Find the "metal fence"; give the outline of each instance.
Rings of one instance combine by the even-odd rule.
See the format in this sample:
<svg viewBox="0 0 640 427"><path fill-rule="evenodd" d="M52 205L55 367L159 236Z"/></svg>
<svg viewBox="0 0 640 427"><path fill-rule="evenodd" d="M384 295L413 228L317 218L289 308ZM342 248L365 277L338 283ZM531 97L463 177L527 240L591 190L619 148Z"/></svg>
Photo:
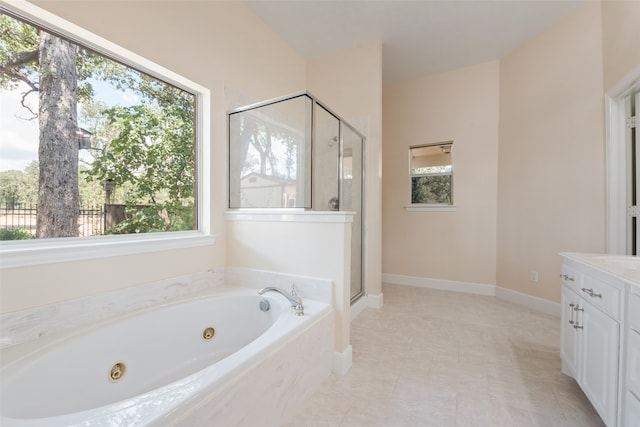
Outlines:
<svg viewBox="0 0 640 427"><path fill-rule="evenodd" d="M13 229L18 228L25 229L35 236L36 230L36 221L37 207L27 206L29 207L17 206L8 207L0 205L0 229ZM78 229L80 237L100 235L104 234L105 226L105 213L104 209L98 209L94 207L81 207L78 219Z"/></svg>

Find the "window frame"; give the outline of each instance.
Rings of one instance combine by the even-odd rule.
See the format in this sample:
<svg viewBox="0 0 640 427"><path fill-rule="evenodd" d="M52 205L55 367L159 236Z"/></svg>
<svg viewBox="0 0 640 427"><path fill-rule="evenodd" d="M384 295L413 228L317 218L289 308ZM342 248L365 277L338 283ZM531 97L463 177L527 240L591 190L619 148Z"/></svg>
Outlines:
<svg viewBox="0 0 640 427"><path fill-rule="evenodd" d="M185 231L69 238L52 238L37 240L0 242L0 268L9 268L134 254L213 245L216 240L210 229L210 175L210 90L151 61L34 5L18 0L3 0L0 10L71 41L85 46L105 56L194 94L196 98L196 136L195 140L197 221L197 230Z"/></svg>
<svg viewBox="0 0 640 427"><path fill-rule="evenodd" d="M409 180L408 197L409 203L404 207L408 211L455 211L456 207L454 204L454 167L453 150L454 140L449 140L440 142L414 145L409 146L408 158L409 162ZM451 203L413 203L412 199L413 185L413 178L424 176L451 176ZM420 148L444 146L447 145L451 147L451 173L413 174L413 159L412 150Z"/></svg>

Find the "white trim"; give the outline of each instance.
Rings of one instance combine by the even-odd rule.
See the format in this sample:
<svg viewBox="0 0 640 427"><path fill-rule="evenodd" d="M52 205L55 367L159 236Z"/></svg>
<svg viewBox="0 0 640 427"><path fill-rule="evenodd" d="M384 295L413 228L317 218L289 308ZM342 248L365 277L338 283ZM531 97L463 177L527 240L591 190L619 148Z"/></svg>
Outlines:
<svg viewBox="0 0 640 427"><path fill-rule="evenodd" d="M352 347L350 344L342 353L338 352L334 352L332 360L332 373L339 375L344 375L348 372L352 365L353 359L352 351Z"/></svg>
<svg viewBox="0 0 640 427"><path fill-rule="evenodd" d="M505 288L496 286L495 293L497 298L530 308L536 311L559 317L561 316L561 306L559 303L551 301Z"/></svg>
<svg viewBox="0 0 640 427"><path fill-rule="evenodd" d="M405 210L409 212L435 212L440 211L444 212L449 211L456 211L456 205L409 205L405 206Z"/></svg>
<svg viewBox="0 0 640 427"><path fill-rule="evenodd" d="M12 268L54 263L67 262L117 256L121 256L186 248L206 246L212 246L215 242L215 236L194 231L185 232L153 233L129 236L116 235L79 238L60 238L38 241L37 245L33 245L34 241L11 241L3 242L0 246L0 268Z"/></svg>
<svg viewBox="0 0 640 427"><path fill-rule="evenodd" d="M360 298L354 303L351 305L350 310L350 320L352 321L357 318L358 315L368 307L367 300L368 299L366 295Z"/></svg>
<svg viewBox="0 0 640 427"><path fill-rule="evenodd" d="M627 253L627 214L626 210L627 200L627 154L624 131L625 127L625 112L624 97L640 87L640 66L637 66L626 76L606 93L605 98L606 144L606 186L607 208L607 226L606 249L607 253L622 255Z"/></svg>
<svg viewBox="0 0 640 427"><path fill-rule="evenodd" d="M45 239L36 241L4 242L0 245L0 268L8 268L116 256L183 248L214 245L215 238L211 233L210 209L211 203L210 162L210 90L78 26L23 0L4 0L1 7L22 17L51 29L99 52L184 89L196 95L198 128L196 137L197 166L198 231L155 233L136 235L104 236L81 238Z"/></svg>
<svg viewBox="0 0 640 427"><path fill-rule="evenodd" d="M266 208L262 209L244 209L230 210L224 213L226 221L256 221L279 222L303 222L326 223L352 223L354 218L355 212L338 211L308 211L293 209L277 209Z"/></svg>
<svg viewBox="0 0 640 427"><path fill-rule="evenodd" d="M543 313L560 317L561 307L559 303L537 297L494 285L454 281L390 274L383 274L382 279L384 283L425 288L490 296L494 296L500 299L524 306Z"/></svg>
<svg viewBox="0 0 640 427"><path fill-rule="evenodd" d="M439 279L425 278L420 277L391 274L382 274L382 279L383 283L395 284L433 289L443 290L483 295L495 296L495 285L466 282L452 281Z"/></svg>
<svg viewBox="0 0 640 427"><path fill-rule="evenodd" d="M378 294L380 295L374 295L368 294L367 297L367 303L368 307L376 309L379 309L383 307L384 303L383 293Z"/></svg>

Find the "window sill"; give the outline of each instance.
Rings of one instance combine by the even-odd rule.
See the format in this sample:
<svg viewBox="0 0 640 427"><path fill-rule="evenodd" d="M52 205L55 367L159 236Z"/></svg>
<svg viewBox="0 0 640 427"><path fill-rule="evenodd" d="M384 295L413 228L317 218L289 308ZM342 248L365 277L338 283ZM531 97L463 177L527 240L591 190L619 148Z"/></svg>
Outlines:
<svg viewBox="0 0 640 427"><path fill-rule="evenodd" d="M158 252L167 250L206 246L215 244L215 236L196 231L186 231L184 232L158 233L141 235L114 236L103 236L92 238L66 238L48 239L44 241L23 241L1 242L0 247L0 268L12 268L83 260L117 256L123 256L143 253Z"/></svg>
<svg viewBox="0 0 640 427"><path fill-rule="evenodd" d="M409 212L421 212L456 211L456 205L408 205L410 206L405 206L405 210Z"/></svg>
<svg viewBox="0 0 640 427"><path fill-rule="evenodd" d="M273 208L251 209L244 208L242 209L231 209L225 212L225 219L228 221L256 221L279 222L303 222L326 223L347 223L352 222L355 212L343 211L314 211L298 209L281 209Z"/></svg>

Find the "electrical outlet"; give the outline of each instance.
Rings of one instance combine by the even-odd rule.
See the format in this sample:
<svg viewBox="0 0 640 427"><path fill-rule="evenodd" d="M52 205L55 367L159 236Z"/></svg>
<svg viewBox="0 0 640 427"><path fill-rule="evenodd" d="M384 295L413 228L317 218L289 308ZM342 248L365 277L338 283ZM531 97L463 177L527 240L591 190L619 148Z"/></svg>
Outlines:
<svg viewBox="0 0 640 427"><path fill-rule="evenodd" d="M533 271L530 271L530 281L536 283L538 282L538 273L539 272L531 270Z"/></svg>

